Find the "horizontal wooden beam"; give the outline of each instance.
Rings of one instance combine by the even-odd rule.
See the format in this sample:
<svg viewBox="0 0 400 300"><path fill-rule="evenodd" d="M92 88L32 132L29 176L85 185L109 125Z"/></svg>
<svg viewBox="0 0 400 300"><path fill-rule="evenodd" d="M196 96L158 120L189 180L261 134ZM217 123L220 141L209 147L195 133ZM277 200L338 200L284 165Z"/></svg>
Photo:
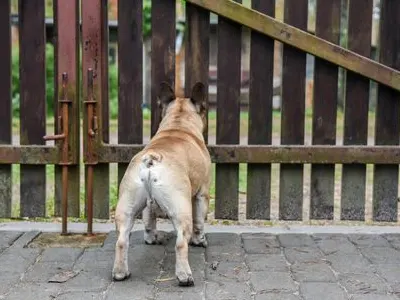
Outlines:
<svg viewBox="0 0 400 300"><path fill-rule="evenodd" d="M18 146L8 145L0 145L0 164L27 164L36 165L55 164L59 163L60 156L59 149L53 146L29 145L22 145Z"/></svg>
<svg viewBox="0 0 400 300"><path fill-rule="evenodd" d="M302 146L284 146L256 145L209 145L208 148L210 152L213 162L218 163L275 163L304 164L308 163L321 164L400 164L400 148L396 146ZM98 148L98 154L99 162L110 163L127 163L140 151L144 148L144 145L112 145L106 144Z"/></svg>
<svg viewBox="0 0 400 300"><path fill-rule="evenodd" d="M230 0L188 0L186 1L241 24L268 36L325 60L378 82L394 89L400 91L400 73L396 70L334 44L301 30L297 28L281 22L275 19Z"/></svg>
<svg viewBox="0 0 400 300"><path fill-rule="evenodd" d="M335 163L342 164L352 164L356 163L365 164L400 164L400 148L396 146L289 146L249 145L209 145L208 148L214 163L304 163L327 164ZM38 165L49 164L57 164L59 161L59 152L57 148L50 146L14 146L2 145L0 148L0 164L34 164ZM117 145L103 144L98 149L98 157L100 163L128 163L132 158L136 154L143 149L145 145L125 145L121 144Z"/></svg>

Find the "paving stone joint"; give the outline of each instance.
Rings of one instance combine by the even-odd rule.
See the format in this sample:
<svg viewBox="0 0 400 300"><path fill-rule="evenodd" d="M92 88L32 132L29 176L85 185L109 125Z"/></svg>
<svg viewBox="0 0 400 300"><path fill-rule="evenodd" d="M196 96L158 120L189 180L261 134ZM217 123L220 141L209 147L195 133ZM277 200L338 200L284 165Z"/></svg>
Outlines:
<svg viewBox="0 0 400 300"><path fill-rule="evenodd" d="M143 231L133 231L130 238L129 265L132 276L124 282L115 282L110 278L114 257L114 247L117 236L115 232L109 233L102 247L88 248L57 248L37 249L26 246L41 232L16 232L0 231L0 300L29 299L64 299L69 300L82 299L117 300L130 299L185 299L296 300L331 300L351 299L358 300L391 300L400 299L400 234L306 234L302 233L286 234L248 233L210 233L206 235L209 245L206 249L189 247L189 260L195 282L194 287L179 287L174 273L175 261L174 249L175 237L172 232L159 232L165 241L159 245L146 245L143 240ZM57 282L48 282L55 276L62 279Z"/></svg>

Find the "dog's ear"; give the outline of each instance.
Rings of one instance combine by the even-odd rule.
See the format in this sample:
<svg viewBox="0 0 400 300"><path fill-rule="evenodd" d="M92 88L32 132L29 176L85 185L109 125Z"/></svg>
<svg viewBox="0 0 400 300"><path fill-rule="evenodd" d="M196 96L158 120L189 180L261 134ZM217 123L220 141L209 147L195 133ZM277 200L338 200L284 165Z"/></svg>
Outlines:
<svg viewBox="0 0 400 300"><path fill-rule="evenodd" d="M196 108L198 113L204 113L206 109L207 105L207 93L206 88L204 84L200 82L197 82L193 87L192 89L191 100L193 104L194 104Z"/></svg>
<svg viewBox="0 0 400 300"><path fill-rule="evenodd" d="M170 85L166 82L161 82L158 95L159 103L161 106L165 106L167 105L175 99L175 95L174 91Z"/></svg>

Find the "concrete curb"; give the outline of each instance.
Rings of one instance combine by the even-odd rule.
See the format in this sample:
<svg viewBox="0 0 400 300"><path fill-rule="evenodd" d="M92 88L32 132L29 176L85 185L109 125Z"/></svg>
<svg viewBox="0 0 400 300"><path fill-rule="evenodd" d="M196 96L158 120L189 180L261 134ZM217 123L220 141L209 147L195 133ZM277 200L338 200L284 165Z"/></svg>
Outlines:
<svg viewBox="0 0 400 300"><path fill-rule="evenodd" d="M347 226L337 225L319 226L297 225L273 226L263 227L259 226L217 225L211 225L205 224L205 231L208 233L225 232L241 234L242 233L253 233L288 234L292 233L315 234L319 233L324 234L396 234L400 234L400 226ZM37 222L10 222L8 223L0 223L0 231L16 231L25 232L29 231L52 232L61 232L61 224L57 223ZM101 233L107 233L115 230L115 225L112 223L93 223L94 232ZM68 223L68 229L70 233L82 233L86 232L86 223ZM156 224L158 229L164 231L173 231L172 225L167 223ZM145 230L143 224L135 224L133 231Z"/></svg>

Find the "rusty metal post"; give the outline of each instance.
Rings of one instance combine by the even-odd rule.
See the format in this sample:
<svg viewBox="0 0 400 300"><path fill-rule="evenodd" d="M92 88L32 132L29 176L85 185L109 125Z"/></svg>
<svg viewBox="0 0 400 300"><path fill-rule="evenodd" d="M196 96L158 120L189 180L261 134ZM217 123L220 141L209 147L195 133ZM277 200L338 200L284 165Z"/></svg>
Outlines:
<svg viewBox="0 0 400 300"><path fill-rule="evenodd" d="M83 102L87 107L87 146L85 155L86 159L85 163L87 166L87 234L92 236L93 232L93 169L95 164L97 164L97 159L95 153L94 145L97 128L96 105L97 101L93 98L93 69L89 68L87 72L87 100Z"/></svg>
<svg viewBox="0 0 400 300"><path fill-rule="evenodd" d="M71 164L69 160L69 106L72 101L67 98L68 75L64 72L62 75L62 98L58 101L61 107L61 113L59 114L58 131L63 133L59 134L46 136L43 138L46 140L61 140L61 158L59 163L62 167L62 230L61 234L64 235L68 234L67 228L68 212L68 166Z"/></svg>

